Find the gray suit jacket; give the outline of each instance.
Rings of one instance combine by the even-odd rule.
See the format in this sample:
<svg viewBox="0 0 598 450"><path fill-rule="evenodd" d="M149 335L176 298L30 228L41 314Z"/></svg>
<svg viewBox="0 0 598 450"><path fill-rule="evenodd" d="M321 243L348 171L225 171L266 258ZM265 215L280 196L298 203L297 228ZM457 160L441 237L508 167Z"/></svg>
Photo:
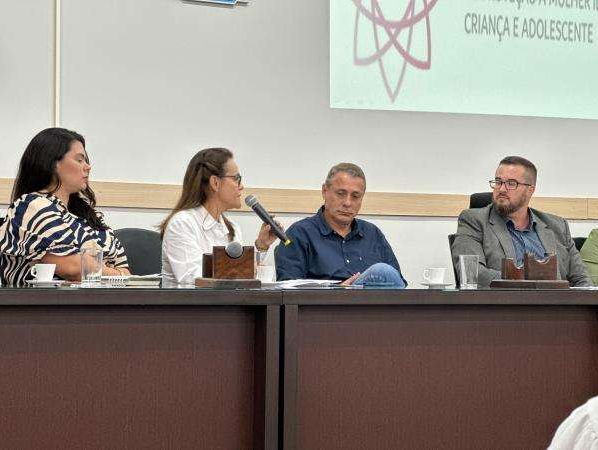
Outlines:
<svg viewBox="0 0 598 450"><path fill-rule="evenodd" d="M458 219L458 229L452 248L453 264L459 274L459 255L479 255L479 263L478 286L483 287L489 286L491 280L501 278L500 270L503 257L515 259L515 250L504 219L498 214L492 204L483 208L469 209L462 212ZM592 283L586 268L572 240L567 222L563 218L531 209L536 217L536 231L547 253L557 255L558 265L558 276L569 281L572 286L591 286Z"/></svg>

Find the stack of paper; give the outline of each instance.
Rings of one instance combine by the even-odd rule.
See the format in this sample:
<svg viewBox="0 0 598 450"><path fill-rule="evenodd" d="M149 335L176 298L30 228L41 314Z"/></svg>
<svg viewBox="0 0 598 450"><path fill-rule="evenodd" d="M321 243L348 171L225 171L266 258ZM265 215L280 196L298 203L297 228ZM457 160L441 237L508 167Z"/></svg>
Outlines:
<svg viewBox="0 0 598 450"><path fill-rule="evenodd" d="M151 274L147 275L133 275L129 276L127 282L127 286L159 286L161 281L161 274Z"/></svg>
<svg viewBox="0 0 598 450"><path fill-rule="evenodd" d="M338 285L341 282L337 280L303 279L297 279L295 280L290 280L268 283L262 283L262 286L265 287L281 289L293 289L312 288L319 287L324 288Z"/></svg>

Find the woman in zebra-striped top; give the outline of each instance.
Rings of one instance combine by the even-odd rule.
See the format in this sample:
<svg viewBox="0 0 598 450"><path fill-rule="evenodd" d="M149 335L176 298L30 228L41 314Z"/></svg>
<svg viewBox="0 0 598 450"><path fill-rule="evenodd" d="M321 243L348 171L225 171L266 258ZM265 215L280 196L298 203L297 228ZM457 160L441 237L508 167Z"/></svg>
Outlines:
<svg viewBox="0 0 598 450"><path fill-rule="evenodd" d="M61 128L49 128L36 135L25 150L20 162L19 171L14 183L10 206L0 228L0 278L4 285L22 285L31 278L30 268L37 263L56 264L55 274L63 279L75 281L80 279L81 265L79 252L82 245L89 241L94 241L103 248L104 258L103 275L129 275L127 260L123 247L103 220L103 215L95 210L95 196L88 184L90 167L83 137L77 133Z"/></svg>

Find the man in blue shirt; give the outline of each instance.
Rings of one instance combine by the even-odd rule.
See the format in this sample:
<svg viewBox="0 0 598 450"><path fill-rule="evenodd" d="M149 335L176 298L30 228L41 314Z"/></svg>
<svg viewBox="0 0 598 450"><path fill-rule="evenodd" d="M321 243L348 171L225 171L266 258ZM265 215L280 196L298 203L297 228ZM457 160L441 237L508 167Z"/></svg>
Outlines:
<svg viewBox="0 0 598 450"><path fill-rule="evenodd" d="M300 220L286 231L292 242L289 246L279 245L275 251L277 280L302 279L319 279L342 280L343 284L386 285L390 287L405 287L407 283L401 274L399 264L390 246L381 231L374 225L366 221L355 218L360 210L366 187L365 175L357 165L349 163L341 163L331 168L322 187L323 205L316 215Z"/></svg>

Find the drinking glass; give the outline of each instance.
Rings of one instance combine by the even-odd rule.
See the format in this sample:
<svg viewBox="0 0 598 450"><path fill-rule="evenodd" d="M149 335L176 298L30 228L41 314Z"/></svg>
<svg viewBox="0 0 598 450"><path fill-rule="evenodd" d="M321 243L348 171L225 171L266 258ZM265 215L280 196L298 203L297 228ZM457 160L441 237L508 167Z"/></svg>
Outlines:
<svg viewBox="0 0 598 450"><path fill-rule="evenodd" d="M478 265L479 259L478 255L459 255L460 279L460 289L477 289L478 281Z"/></svg>
<svg viewBox="0 0 598 450"><path fill-rule="evenodd" d="M81 248L81 287L98 287L101 285L101 281L103 262L103 253L101 248L97 245L92 245Z"/></svg>

